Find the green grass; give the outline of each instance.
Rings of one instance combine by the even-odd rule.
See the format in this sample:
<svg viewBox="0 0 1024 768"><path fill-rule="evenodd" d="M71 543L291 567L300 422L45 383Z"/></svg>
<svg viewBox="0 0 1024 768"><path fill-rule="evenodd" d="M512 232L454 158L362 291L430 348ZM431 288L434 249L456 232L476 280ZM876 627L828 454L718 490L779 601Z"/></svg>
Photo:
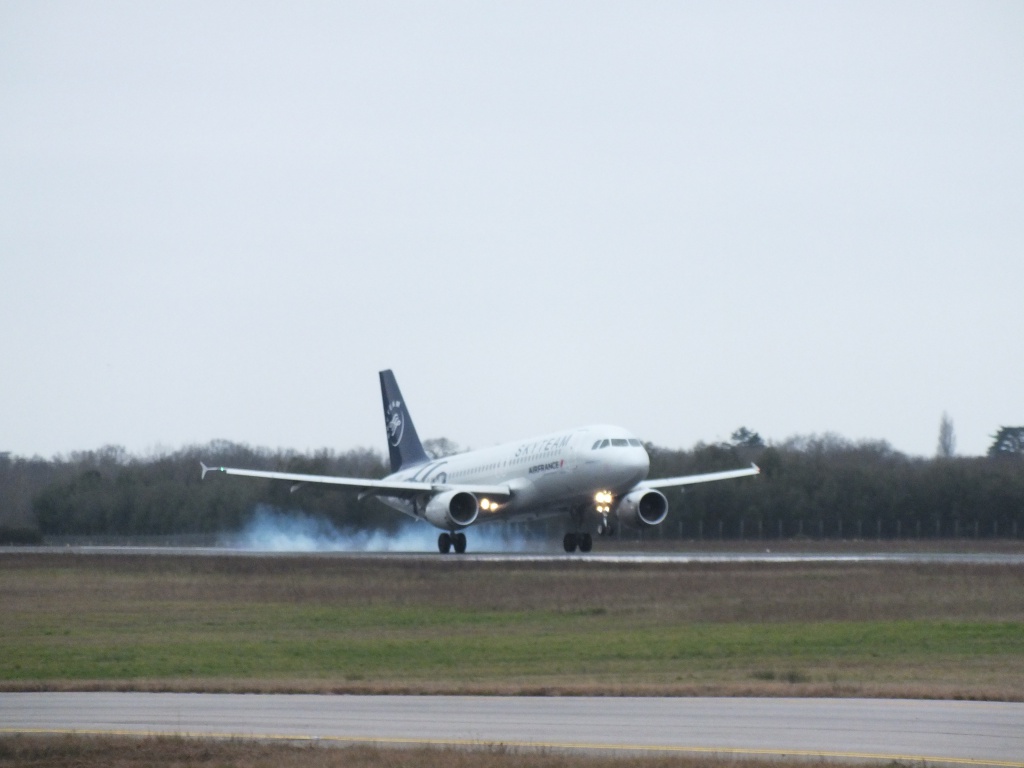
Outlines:
<svg viewBox="0 0 1024 768"><path fill-rule="evenodd" d="M569 675L615 676L699 676L742 668L843 665L875 669L907 663L962 664L981 658L1024 656L1024 624L935 623L931 622L752 625L740 624L618 628L565 616L482 616L451 613L441 635L431 635L422 628L384 622L372 634L356 628L368 618L352 610L337 610L332 616L314 615L281 606L254 606L240 625L226 619L200 629L175 628L161 634L138 629L127 642L121 633L72 628L65 634L6 637L0 643L0 674L5 680L206 677L258 678L324 676L381 680L443 677L468 683L516 677L544 678ZM280 630L252 630L252 623L260 623Z"/></svg>
<svg viewBox="0 0 1024 768"><path fill-rule="evenodd" d="M0 560L0 682L5 688L82 687L253 690L678 693L806 693L958 696L1020 699L1024 690L1024 575L1013 569L976 566L938 567L872 565L859 569L780 564L750 572L750 566L628 568L567 565L552 569L390 564L362 568L336 560L239 562L235 559L148 558L149 562L44 557Z"/></svg>
<svg viewBox="0 0 1024 768"><path fill-rule="evenodd" d="M759 624L742 623L669 625L617 624L612 618L542 613L529 615L447 610L440 615L429 609L309 609L301 606L249 605L205 621L176 621L165 629L126 622L68 618L0 639L0 676L6 680L105 680L176 677L353 679L382 681L441 680L475 683L511 679L542 681L580 676L652 683L664 678L699 680L720 677L735 679L737 670L754 670L797 667L820 674L825 670L858 669L862 678L869 672L892 674L906 665L957 667L981 659L1010 662L1024 658L1024 624L961 622L850 622Z"/></svg>

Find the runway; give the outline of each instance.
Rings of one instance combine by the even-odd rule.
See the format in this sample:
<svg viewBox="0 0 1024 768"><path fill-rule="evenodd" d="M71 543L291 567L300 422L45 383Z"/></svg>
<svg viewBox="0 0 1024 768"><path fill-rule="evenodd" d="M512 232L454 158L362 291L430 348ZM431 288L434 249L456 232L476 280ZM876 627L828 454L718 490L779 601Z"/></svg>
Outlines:
<svg viewBox="0 0 1024 768"><path fill-rule="evenodd" d="M0 732L143 734L167 734L323 742L336 745L359 743L468 746L494 744L523 748L571 749L576 751L705 754L740 756L821 756L845 760L911 761L1024 768L1024 703L855 699L654 698L247 695L215 694L91 693L0 693Z"/></svg>
<svg viewBox="0 0 1024 768"><path fill-rule="evenodd" d="M161 556L261 557L317 557L344 558L413 563L423 561L435 562L514 563L522 564L567 562L647 565L658 564L717 563L877 563L975 565L1005 565L1024 566L1024 552L886 552L758 551L737 552L733 551L613 551L569 554L544 552L485 552L443 556L434 551L266 550L226 547L197 547L74 545L70 546L0 546L0 554L138 555Z"/></svg>

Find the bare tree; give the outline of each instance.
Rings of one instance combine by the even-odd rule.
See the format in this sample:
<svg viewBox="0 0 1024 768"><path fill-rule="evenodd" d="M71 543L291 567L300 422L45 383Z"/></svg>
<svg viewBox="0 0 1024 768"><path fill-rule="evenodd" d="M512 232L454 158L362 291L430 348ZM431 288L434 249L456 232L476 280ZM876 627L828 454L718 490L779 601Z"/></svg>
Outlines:
<svg viewBox="0 0 1024 768"><path fill-rule="evenodd" d="M444 437L432 438L423 441L424 452L432 459L437 459L461 453L465 450L456 443Z"/></svg>
<svg viewBox="0 0 1024 768"><path fill-rule="evenodd" d="M955 455L956 439L952 420L945 411L943 413L940 425L937 449L937 456L940 458L950 458Z"/></svg>

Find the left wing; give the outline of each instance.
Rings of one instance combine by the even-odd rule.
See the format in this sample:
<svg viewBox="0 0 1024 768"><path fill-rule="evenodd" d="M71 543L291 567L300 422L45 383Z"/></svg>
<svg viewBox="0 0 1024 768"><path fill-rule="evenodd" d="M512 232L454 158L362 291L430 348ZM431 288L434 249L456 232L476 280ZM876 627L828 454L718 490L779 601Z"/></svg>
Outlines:
<svg viewBox="0 0 1024 768"><path fill-rule="evenodd" d="M642 481L637 487L654 489L658 488L675 487L760 474L760 468L755 464L751 464L750 468L668 478L662 478Z"/></svg>
<svg viewBox="0 0 1024 768"><path fill-rule="evenodd" d="M513 495L508 485L484 485L437 483L410 481L378 480L366 478L356 478L276 472L219 467L208 467L200 461L203 479L211 471L233 475L289 481L297 485L312 483L336 485L360 491L362 495L373 495L407 497L425 493L432 494L450 490L459 490L487 496L506 497Z"/></svg>

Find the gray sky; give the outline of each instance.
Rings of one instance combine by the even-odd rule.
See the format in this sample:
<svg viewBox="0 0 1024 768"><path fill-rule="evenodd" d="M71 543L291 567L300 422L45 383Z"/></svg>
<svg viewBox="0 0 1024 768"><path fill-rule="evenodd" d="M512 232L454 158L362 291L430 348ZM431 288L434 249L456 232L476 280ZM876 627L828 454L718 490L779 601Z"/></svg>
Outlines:
<svg viewBox="0 0 1024 768"><path fill-rule="evenodd" d="M772 440L831 430L851 439L880 438L911 454L933 455L943 410L953 418L960 453L982 454L998 426L1024 424L1024 5L1018 2L700 3L8 2L0 4L0 318L4 353L0 382L0 450L44 456L114 443L142 453L218 438L299 449L385 447L377 370L394 368L420 433L478 447L581 424L610 421L669 448L723 439L742 424Z"/></svg>

